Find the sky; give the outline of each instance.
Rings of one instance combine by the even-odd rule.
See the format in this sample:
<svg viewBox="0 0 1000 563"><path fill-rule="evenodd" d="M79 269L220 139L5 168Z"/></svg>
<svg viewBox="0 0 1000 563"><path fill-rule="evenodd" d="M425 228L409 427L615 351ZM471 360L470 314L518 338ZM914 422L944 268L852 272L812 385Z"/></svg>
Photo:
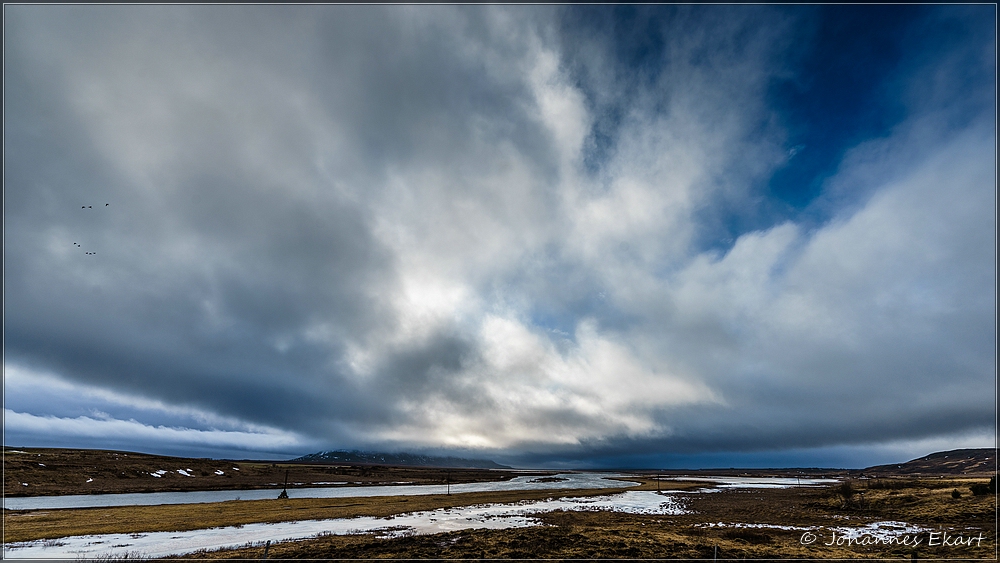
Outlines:
<svg viewBox="0 0 1000 563"><path fill-rule="evenodd" d="M3 333L4 445L124 449L189 456L281 459L334 448L483 457L519 467L862 467L911 459L939 450L996 445L996 7L992 5L740 6L4 5Z"/></svg>

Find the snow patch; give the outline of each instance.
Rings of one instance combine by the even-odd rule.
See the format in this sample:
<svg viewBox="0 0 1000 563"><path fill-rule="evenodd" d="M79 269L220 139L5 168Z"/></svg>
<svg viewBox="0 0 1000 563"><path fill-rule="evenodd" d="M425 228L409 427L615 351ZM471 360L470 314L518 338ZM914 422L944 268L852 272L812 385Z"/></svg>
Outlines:
<svg viewBox="0 0 1000 563"><path fill-rule="evenodd" d="M898 521L877 521L858 527L835 527L831 529L839 535L849 539L855 539L865 536L875 537L881 540L885 540L889 538L904 535L909 535L932 531L933 529L910 524Z"/></svg>
<svg viewBox="0 0 1000 563"><path fill-rule="evenodd" d="M787 530L792 531L805 531L816 530L817 526L807 526L807 527L770 524L728 523L719 522L715 523L696 524L696 527L704 527L713 528L717 527L722 528L726 527L737 528L773 529Z"/></svg>

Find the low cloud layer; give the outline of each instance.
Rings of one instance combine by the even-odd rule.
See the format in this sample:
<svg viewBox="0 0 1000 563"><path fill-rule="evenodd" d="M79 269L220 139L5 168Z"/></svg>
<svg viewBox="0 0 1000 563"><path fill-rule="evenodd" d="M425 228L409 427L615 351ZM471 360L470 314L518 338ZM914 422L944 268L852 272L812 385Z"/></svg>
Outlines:
<svg viewBox="0 0 1000 563"><path fill-rule="evenodd" d="M891 12L895 50L871 54L888 74L853 86L876 117L832 131L810 126L802 108L825 107L810 91L833 25L861 34L861 8L426 6L9 6L5 8L4 334L5 442L100 446L102 435L123 448L297 454L322 448L458 451L528 464L600 464L732 459L885 461L938 440L992 441L995 418L995 43L982 6L901 7ZM774 183L797 165L817 188ZM782 99L779 86L803 94Z"/></svg>

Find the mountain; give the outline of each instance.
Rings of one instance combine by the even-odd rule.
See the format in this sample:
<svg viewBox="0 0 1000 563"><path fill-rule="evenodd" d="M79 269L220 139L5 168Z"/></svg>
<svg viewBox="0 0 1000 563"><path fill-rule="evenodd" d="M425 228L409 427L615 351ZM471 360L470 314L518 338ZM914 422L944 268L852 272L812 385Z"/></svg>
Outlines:
<svg viewBox="0 0 1000 563"><path fill-rule="evenodd" d="M987 448L961 449L935 453L900 464L892 464L869 467L863 470L864 473L921 474L947 475L991 473L996 471L996 450Z"/></svg>
<svg viewBox="0 0 1000 563"><path fill-rule="evenodd" d="M510 467L498 464L490 460L468 459L453 457L441 457L404 453L385 453L339 450L314 453L290 460L296 462L370 464L457 468L495 469L510 469Z"/></svg>

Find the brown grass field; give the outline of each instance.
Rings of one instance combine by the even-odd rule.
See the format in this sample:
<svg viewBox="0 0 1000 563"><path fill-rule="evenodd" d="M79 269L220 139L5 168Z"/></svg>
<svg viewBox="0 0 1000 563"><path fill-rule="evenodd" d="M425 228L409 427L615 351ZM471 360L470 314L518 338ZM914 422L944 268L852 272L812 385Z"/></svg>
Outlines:
<svg viewBox="0 0 1000 563"><path fill-rule="evenodd" d="M754 559L901 558L931 558L994 559L996 551L996 496L972 496L967 487L984 479L954 477L929 479L901 478L854 482L853 494L846 498L838 487L775 489L732 489L709 493L683 493L689 513L676 516L637 515L606 512L553 512L539 516L542 526L502 530L473 530L381 540L373 535L329 536L270 545L268 558L368 559L375 558L531 558L558 559L585 558L685 558ZM625 489L581 491L519 491L400 497L242 501L212 504L4 512L4 542L92 533L186 530L225 525L367 515L382 516L429 509L485 503L610 493ZM974 546L928 546L927 532L918 548L894 545L822 545L830 541L828 527L817 531L818 542L802 545L803 531L765 527L745 528L707 525L739 523L790 526L858 526L884 520L901 521L957 536L970 537L982 533L984 539ZM189 554L186 558L260 559L263 555L263 545L239 549ZM696 489L704 484L670 482L670 488ZM655 482L646 480L640 489L655 489ZM962 496L953 499L952 491L958 489Z"/></svg>
<svg viewBox="0 0 1000 563"><path fill-rule="evenodd" d="M399 483L436 484L508 480L524 473L499 470L475 469L448 469L421 467L396 467L372 465L333 465L280 462L236 461L170 457L118 451L27 448L4 448L4 496L27 496L204 490L268 489L282 490L287 469L290 489L305 487L325 487L332 482L345 482L354 486ZM159 470L167 471L157 478L152 475ZM191 477L180 474L177 470L185 470ZM552 472L537 472L544 476Z"/></svg>

